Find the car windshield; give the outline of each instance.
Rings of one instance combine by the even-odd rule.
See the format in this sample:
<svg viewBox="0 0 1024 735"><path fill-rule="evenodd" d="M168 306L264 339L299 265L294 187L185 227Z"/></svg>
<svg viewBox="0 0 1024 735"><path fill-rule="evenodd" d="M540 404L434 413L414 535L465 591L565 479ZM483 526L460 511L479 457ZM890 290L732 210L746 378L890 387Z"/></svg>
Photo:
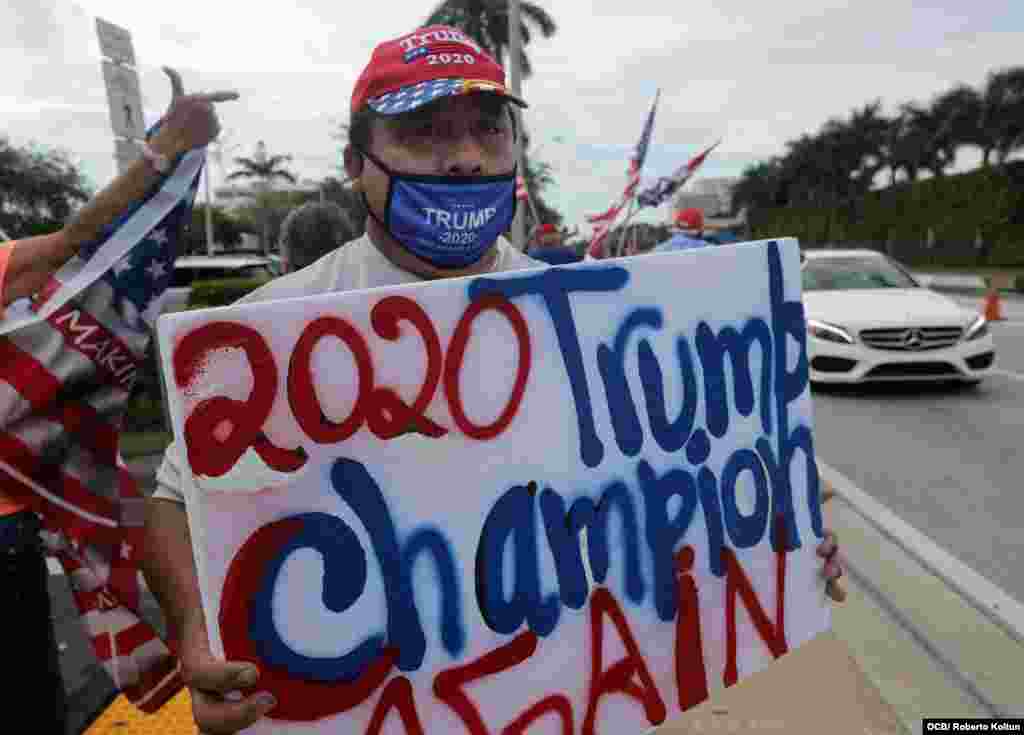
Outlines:
<svg viewBox="0 0 1024 735"><path fill-rule="evenodd" d="M908 273L890 260L880 257L850 257L808 258L802 268L803 291L902 288L915 288L919 286Z"/></svg>

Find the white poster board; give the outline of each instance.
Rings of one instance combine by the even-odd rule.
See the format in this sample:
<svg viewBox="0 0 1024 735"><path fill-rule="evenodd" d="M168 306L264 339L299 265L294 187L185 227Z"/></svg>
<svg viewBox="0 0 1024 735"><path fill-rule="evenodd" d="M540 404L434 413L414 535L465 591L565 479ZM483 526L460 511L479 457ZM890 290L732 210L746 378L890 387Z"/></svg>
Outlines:
<svg viewBox="0 0 1024 735"><path fill-rule="evenodd" d="M701 702L709 691L748 676L830 626L817 549L822 531L812 433L797 242L786 239L174 314L160 318L159 337L174 433L188 464L185 492L207 621L215 653L260 665L259 689L273 691L279 704L252 733L640 733Z"/></svg>

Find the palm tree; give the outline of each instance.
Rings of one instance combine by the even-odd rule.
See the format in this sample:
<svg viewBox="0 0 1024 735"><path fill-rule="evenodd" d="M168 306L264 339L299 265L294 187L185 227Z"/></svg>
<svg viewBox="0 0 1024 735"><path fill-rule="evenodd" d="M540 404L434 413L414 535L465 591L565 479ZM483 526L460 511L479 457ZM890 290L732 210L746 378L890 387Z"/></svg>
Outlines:
<svg viewBox="0 0 1024 735"><path fill-rule="evenodd" d="M875 177L885 166L883 155L883 147L891 121L882 114L882 104L880 100L875 100L852 112L846 124L847 140L851 157L854 190L859 194L866 194L872 187Z"/></svg>
<svg viewBox="0 0 1024 735"><path fill-rule="evenodd" d="M975 145L981 149L983 166L988 168L992 151L997 147L998 135L991 119L992 110L987 99L975 89L966 85L958 85L939 96L932 102L931 113L948 124L950 132L950 146L955 147L964 144Z"/></svg>
<svg viewBox="0 0 1024 735"><path fill-rule="evenodd" d="M930 108L919 105L905 105L904 108L909 116L910 129L918 142L920 156L920 167L931 172L936 178L945 175L945 170L955 163L956 145L952 132L953 128L953 120L939 116Z"/></svg>
<svg viewBox="0 0 1024 735"><path fill-rule="evenodd" d="M732 195L732 204L735 213L745 207L750 213L762 209L768 209L785 204L781 199L782 188L781 173L781 165L779 159L775 158L765 162L760 162L747 166L733 190Z"/></svg>
<svg viewBox="0 0 1024 735"><path fill-rule="evenodd" d="M508 0L443 0L427 18L426 25L443 24L458 28L479 44L501 62L505 62L510 43ZM557 29L555 21L544 9L528 1L522 1L520 5L521 20L520 27L521 48L520 57L521 77L527 80L532 74L532 66L525 50L532 38L531 26L535 27L546 38L553 36Z"/></svg>
<svg viewBox="0 0 1024 735"><path fill-rule="evenodd" d="M986 120L987 126L991 127L995 140L994 149L998 165L1003 165L1011 154L1024 147L1024 67L1012 67L989 73L984 93L985 104L989 114Z"/></svg>
<svg viewBox="0 0 1024 735"><path fill-rule="evenodd" d="M905 171L907 181L915 181L921 170L931 171L935 176L942 176L955 161L955 146L951 120L936 113L931 109L915 103L906 103L901 106L898 116L891 121L891 125L884 147L884 155L893 174L900 170Z"/></svg>
<svg viewBox="0 0 1024 735"><path fill-rule="evenodd" d="M263 215L263 224L261 240L261 245L264 253L269 253L269 205L268 196L275 180L282 179L294 185L297 181L296 177L284 167L285 162L291 161L291 156L283 155L268 156L264 142L259 140L254 157L237 157L233 160L240 168L227 176L227 180L246 179L257 179L258 197Z"/></svg>

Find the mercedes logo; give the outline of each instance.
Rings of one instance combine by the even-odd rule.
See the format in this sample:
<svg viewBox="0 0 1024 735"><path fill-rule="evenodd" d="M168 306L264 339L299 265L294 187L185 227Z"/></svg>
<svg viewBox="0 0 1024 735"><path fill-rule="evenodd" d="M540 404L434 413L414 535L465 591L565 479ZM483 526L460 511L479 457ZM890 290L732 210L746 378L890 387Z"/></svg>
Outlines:
<svg viewBox="0 0 1024 735"><path fill-rule="evenodd" d="M919 350L923 345L923 337L920 331L916 330L909 330L906 334L904 342L905 347L910 350Z"/></svg>

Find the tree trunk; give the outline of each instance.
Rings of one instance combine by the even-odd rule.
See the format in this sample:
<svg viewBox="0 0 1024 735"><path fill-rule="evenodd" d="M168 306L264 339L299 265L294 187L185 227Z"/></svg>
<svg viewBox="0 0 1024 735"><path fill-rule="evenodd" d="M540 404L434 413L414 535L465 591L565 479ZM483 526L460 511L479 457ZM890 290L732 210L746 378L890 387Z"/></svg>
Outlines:
<svg viewBox="0 0 1024 735"><path fill-rule="evenodd" d="M270 254L269 232L270 218L270 198L269 196L271 185L269 180L263 180L260 185L262 192L262 205L261 207L263 224L261 242L264 257Z"/></svg>

